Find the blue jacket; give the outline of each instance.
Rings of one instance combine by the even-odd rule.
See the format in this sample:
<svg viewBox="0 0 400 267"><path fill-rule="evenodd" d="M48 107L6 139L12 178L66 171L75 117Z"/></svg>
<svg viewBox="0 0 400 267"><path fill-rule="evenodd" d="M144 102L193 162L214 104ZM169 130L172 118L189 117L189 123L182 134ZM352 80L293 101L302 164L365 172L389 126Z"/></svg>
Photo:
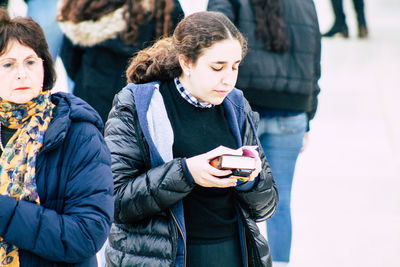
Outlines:
<svg viewBox="0 0 400 267"><path fill-rule="evenodd" d="M159 83L155 82L141 85L130 84L117 95L106 126L105 138L112 154L112 166L115 188L115 222L112 227L106 252L108 266L185 266L185 242L186 236L183 209L181 200L190 193L194 186L186 166L185 159L172 157L172 131L158 87ZM275 210L277 202L277 191L266 159L261 149L260 156L264 167L256 181L238 186L236 191L238 212L241 219L242 245L246 241L243 252L244 266L270 266L271 260L267 243L260 233L255 222L264 220L272 215ZM226 98L223 103L227 114L227 118L239 146L258 144L255 129L257 118L239 90L234 89Z"/></svg>
<svg viewBox="0 0 400 267"><path fill-rule="evenodd" d="M37 188L41 204L39 205L26 201L17 201L11 197L0 195L0 234L6 241L19 247L20 266L32 267L61 266L97 266L96 253L101 248L107 237L111 225L113 214L113 184L110 166L110 155L101 133L103 125L99 115L86 103L73 95L62 93L52 94L52 101L56 106L52 120L45 134L43 147L37 156L36 173Z"/></svg>

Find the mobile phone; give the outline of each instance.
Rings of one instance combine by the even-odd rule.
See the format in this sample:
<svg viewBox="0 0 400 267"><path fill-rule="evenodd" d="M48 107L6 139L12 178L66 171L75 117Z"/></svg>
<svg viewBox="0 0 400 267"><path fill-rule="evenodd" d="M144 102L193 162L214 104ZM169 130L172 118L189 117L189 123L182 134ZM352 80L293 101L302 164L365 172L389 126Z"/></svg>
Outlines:
<svg viewBox="0 0 400 267"><path fill-rule="evenodd" d="M253 170L251 169L232 169L232 175L236 176L247 177L251 175L249 174L251 174Z"/></svg>

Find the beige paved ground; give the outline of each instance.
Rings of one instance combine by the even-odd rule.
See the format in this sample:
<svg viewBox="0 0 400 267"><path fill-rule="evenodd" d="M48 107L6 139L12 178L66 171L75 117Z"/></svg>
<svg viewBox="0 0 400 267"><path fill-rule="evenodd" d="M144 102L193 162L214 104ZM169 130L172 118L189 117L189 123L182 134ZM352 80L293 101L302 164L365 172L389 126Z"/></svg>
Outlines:
<svg viewBox="0 0 400 267"><path fill-rule="evenodd" d="M323 75L321 81L320 107L316 119L313 123L309 147L299 160L293 191L293 200L294 234L291 267L328 267L332 266L349 267L396 267L400 266L400 139L400 20L398 16L400 12L400 2L395 0L381 0L367 1L366 8L371 35L370 40L362 41L355 39L354 14L351 1L345 0L351 34L350 40L338 39L323 40L323 52L322 59ZM329 28L332 19L328 0L317 0L316 4L320 19L320 25L323 32Z"/></svg>

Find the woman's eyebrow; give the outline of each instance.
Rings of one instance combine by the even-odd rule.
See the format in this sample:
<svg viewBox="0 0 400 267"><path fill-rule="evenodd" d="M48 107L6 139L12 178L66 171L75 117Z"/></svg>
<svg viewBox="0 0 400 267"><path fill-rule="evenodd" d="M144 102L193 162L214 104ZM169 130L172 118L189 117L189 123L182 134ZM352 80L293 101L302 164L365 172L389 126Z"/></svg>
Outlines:
<svg viewBox="0 0 400 267"><path fill-rule="evenodd" d="M214 61L216 62L212 62L210 63L217 64L224 64L228 62L226 61ZM242 62L240 61L242 60L238 60L234 62L234 64Z"/></svg>
<svg viewBox="0 0 400 267"><path fill-rule="evenodd" d="M7 60L16 60L19 58L13 57L6 57L2 59L0 59L0 61ZM30 55L29 55L23 59L23 60L33 57L37 57L36 55L32 54Z"/></svg>

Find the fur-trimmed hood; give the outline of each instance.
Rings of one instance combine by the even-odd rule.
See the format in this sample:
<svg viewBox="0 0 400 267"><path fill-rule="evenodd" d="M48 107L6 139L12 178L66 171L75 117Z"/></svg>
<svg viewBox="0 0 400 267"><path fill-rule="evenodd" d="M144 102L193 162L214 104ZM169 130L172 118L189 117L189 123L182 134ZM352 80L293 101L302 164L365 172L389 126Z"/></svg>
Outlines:
<svg viewBox="0 0 400 267"><path fill-rule="evenodd" d="M75 23L68 21L59 22L60 28L64 33L71 41L75 45L86 46L88 47L96 45L106 40L115 38L120 33L126 28L126 22L123 17L124 7L121 7L97 20L97 21L92 20Z"/></svg>

